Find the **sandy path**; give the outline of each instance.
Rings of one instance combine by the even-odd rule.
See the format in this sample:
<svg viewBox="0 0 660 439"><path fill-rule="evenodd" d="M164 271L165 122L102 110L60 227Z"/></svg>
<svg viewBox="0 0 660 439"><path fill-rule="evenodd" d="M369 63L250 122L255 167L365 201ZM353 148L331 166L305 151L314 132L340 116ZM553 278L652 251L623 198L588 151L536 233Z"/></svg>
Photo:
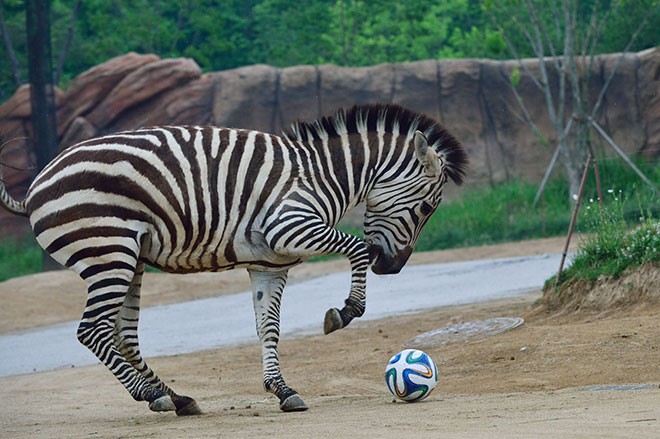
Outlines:
<svg viewBox="0 0 660 439"><path fill-rule="evenodd" d="M282 340L280 351L283 372L289 384L299 391L311 410L303 413L281 414L275 398L261 390L260 347L255 344L185 355L150 359L149 364L178 391L196 398L206 414L190 418L151 413L144 403L136 403L102 365L91 366L0 379L0 395L4 403L0 418L1 437L24 438L50 438L269 437L273 438L310 437L409 437L420 433L428 437L556 437L633 438L657 437L660 426L660 392L657 388L660 347L660 308L640 307L606 316L583 314L558 319L533 309L539 293L513 299L445 308L369 322L354 322L347 328L331 335ZM438 365L441 380L437 389L425 402L415 404L393 403L384 383L383 371L388 358L400 349L403 343L417 334L453 323L501 316L523 316L527 321L522 327L487 339L426 349ZM500 247L501 254L491 247L473 252L495 256L516 256L544 246L535 242ZM655 384L653 389L596 391L577 390L586 385ZM443 258L449 253L436 253L433 258Z"/></svg>

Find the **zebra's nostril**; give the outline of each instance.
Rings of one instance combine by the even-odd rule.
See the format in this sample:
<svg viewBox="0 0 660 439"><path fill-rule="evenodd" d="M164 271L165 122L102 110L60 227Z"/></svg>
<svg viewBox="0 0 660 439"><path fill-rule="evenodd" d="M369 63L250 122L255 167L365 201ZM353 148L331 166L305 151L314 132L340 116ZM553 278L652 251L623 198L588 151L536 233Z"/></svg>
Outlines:
<svg viewBox="0 0 660 439"><path fill-rule="evenodd" d="M409 258L413 250L413 246L406 246L403 250L399 251L394 255L389 255L382 247L376 246L372 246L378 249L377 254L370 246L370 261L372 264L371 269L376 274L394 274L399 273ZM372 254L376 255L372 260L371 258Z"/></svg>

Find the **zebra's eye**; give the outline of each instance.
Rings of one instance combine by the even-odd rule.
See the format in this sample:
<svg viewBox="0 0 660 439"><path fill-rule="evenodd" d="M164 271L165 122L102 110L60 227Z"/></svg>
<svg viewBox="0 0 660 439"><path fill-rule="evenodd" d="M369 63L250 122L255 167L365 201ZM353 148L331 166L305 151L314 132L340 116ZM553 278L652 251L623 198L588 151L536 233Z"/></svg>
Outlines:
<svg viewBox="0 0 660 439"><path fill-rule="evenodd" d="M427 202L423 202L421 206L420 210L423 215L428 215L434 211L433 206Z"/></svg>

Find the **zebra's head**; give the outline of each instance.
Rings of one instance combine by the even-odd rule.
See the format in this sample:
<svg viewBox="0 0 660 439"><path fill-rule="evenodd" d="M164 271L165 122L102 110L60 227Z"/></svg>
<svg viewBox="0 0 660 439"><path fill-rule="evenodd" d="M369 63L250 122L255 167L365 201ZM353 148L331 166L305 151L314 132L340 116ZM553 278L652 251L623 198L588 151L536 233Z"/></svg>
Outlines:
<svg viewBox="0 0 660 439"><path fill-rule="evenodd" d="M461 184L467 162L467 158L462 148L454 138L447 134L444 140L449 142L450 149L444 149L442 136L430 146L426 136L420 131L416 131L404 148L404 161L398 171L378 182L368 194L364 225L365 240L368 244L372 271L377 274L394 274L399 272L405 264L416 246L422 229L441 201L443 188L449 176L458 184Z"/></svg>

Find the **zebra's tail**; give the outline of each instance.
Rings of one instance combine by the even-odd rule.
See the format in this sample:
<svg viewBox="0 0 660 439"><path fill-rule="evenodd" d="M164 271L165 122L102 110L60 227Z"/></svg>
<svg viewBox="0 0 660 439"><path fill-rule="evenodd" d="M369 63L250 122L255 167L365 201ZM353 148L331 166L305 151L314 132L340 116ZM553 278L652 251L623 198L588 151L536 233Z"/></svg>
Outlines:
<svg viewBox="0 0 660 439"><path fill-rule="evenodd" d="M2 166L0 163L0 202L5 209L12 213L16 215L23 216L28 216L25 204L25 200L19 202L14 199L8 192L5 186L2 174ZM0 156L2 151L6 145L6 143L0 146Z"/></svg>

